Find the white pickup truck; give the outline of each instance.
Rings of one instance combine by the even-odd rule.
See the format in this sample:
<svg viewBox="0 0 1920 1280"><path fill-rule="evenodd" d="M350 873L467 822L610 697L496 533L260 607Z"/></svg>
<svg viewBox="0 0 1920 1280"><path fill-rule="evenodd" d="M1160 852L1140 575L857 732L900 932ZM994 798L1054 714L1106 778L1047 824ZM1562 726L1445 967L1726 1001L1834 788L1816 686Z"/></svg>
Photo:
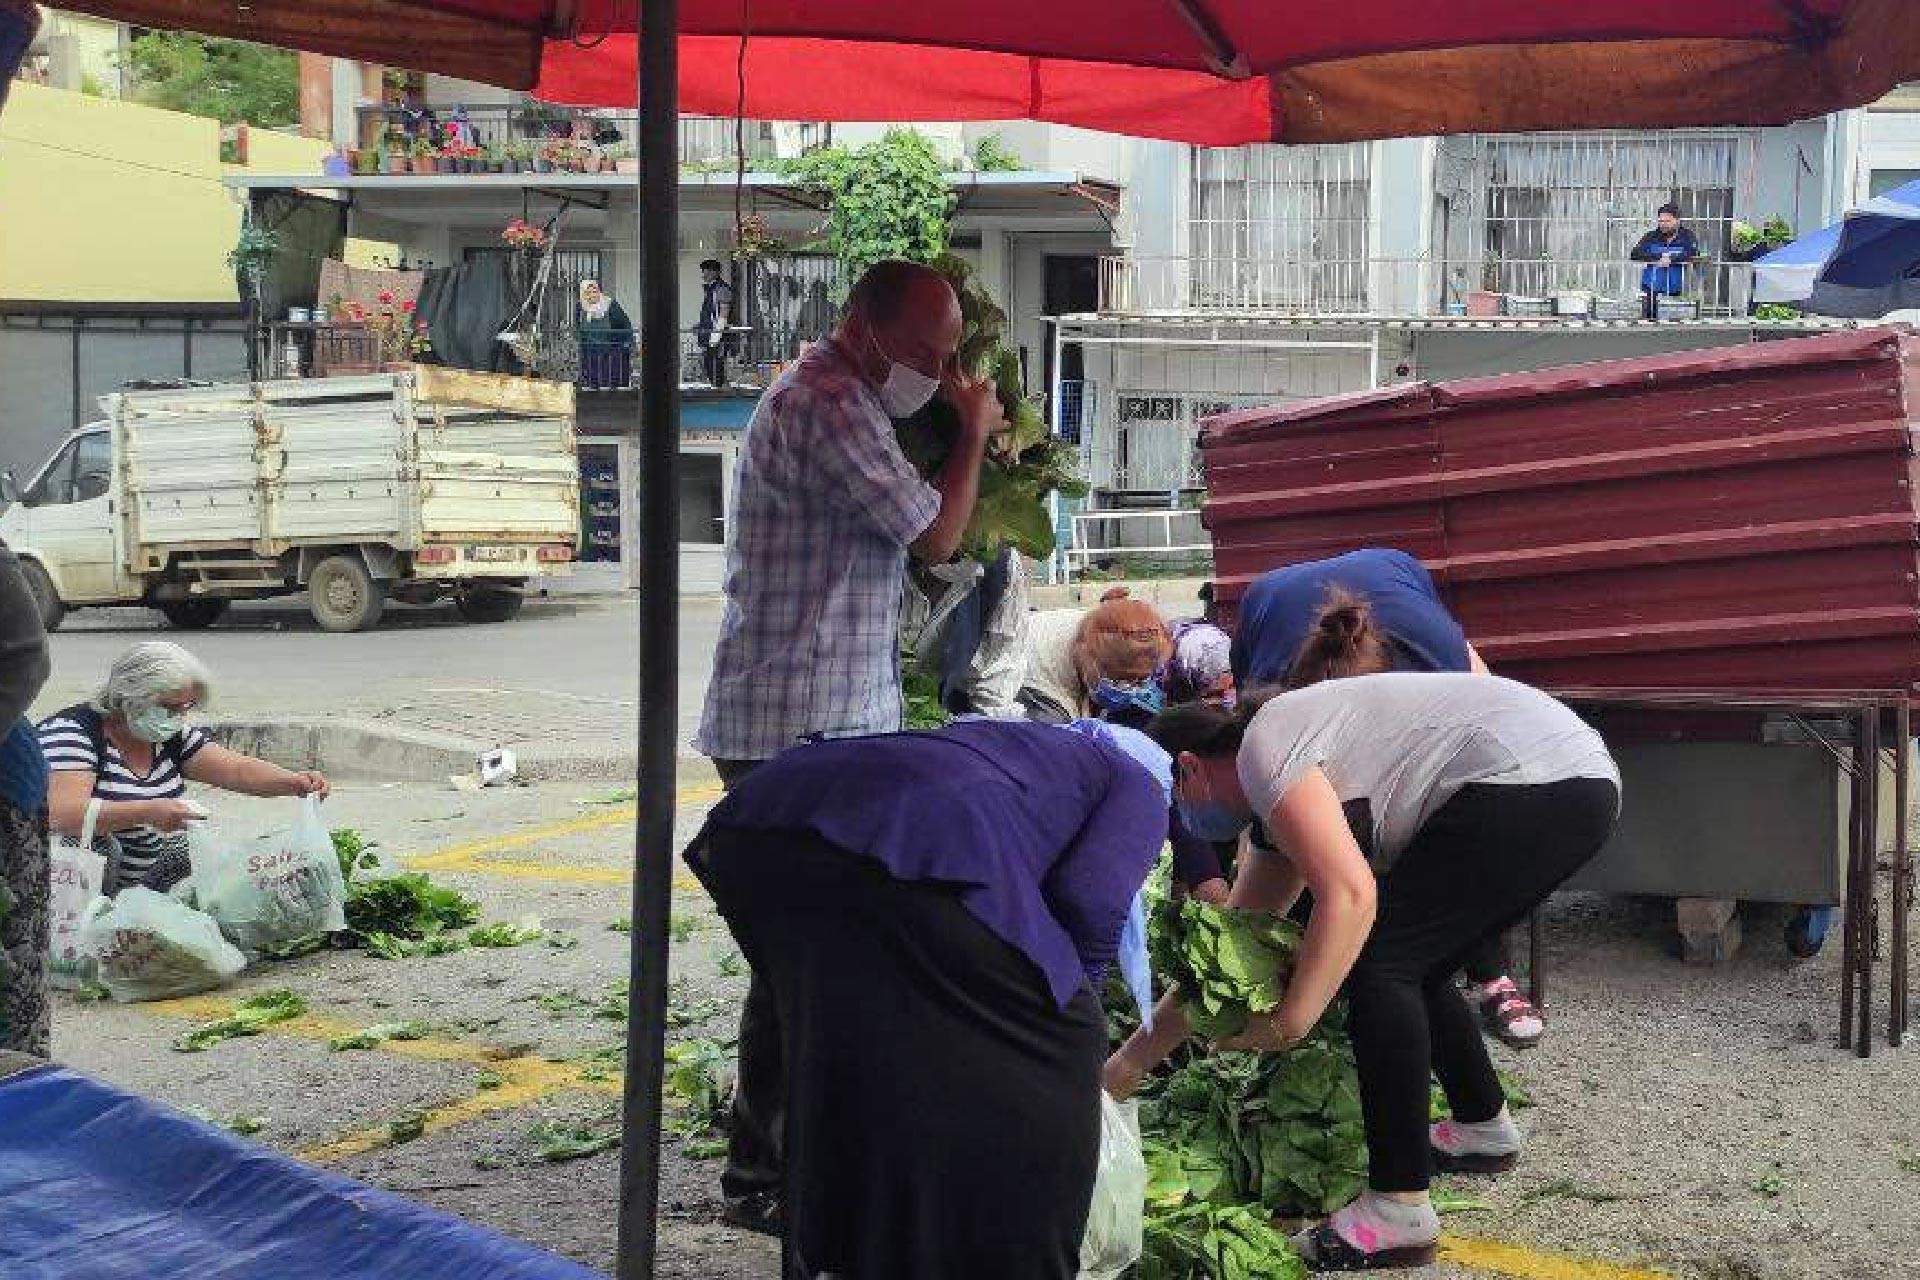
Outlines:
<svg viewBox="0 0 1920 1280"><path fill-rule="evenodd" d="M517 614L529 581L570 572L580 536L572 386L418 365L406 373L125 392L101 398L106 420L78 429L25 486L0 476L0 535L19 557L51 631L72 607L149 605L182 629L210 627L234 600L306 592L314 619L328 631L353 632L375 626L388 599L419 604L450 597L469 622L501 622Z"/></svg>

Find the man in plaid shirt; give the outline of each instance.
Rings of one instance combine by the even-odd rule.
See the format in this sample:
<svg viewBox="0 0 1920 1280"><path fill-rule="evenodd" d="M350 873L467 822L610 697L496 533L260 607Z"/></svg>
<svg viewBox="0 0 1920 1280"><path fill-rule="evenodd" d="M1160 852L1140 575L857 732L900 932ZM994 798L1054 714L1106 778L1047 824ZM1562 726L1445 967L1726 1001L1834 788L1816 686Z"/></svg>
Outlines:
<svg viewBox="0 0 1920 1280"><path fill-rule="evenodd" d="M924 266L891 260L871 267L856 284L836 333L811 348L764 393L746 431L730 524L725 616L696 746L715 761L724 784L733 786L759 763L812 736L840 737L897 731L902 717L898 655L899 610L909 555L935 565L955 554L975 503L980 462L988 436L1003 425L992 383L963 382L952 367L963 330L958 299L944 277ZM755 976L743 1009L738 1077L727 1167L722 1179L728 1222L777 1233L784 1075L778 1021L770 989ZM894 436L893 419L913 415L939 393L957 409L961 432L949 459L930 485L905 458Z"/></svg>

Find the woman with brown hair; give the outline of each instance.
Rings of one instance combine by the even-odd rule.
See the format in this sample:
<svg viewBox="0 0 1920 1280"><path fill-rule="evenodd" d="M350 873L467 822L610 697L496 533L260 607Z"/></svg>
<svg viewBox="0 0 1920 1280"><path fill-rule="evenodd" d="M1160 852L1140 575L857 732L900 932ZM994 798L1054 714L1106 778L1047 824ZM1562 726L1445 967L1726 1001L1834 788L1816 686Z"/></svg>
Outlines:
<svg viewBox="0 0 1920 1280"><path fill-rule="evenodd" d="M1097 716L1138 728L1165 706L1157 675L1173 651L1165 623L1151 604L1130 598L1123 588L1115 588L1094 608L1084 612L1068 609L1042 611L1029 617L1026 636L1028 674L1018 699L1029 719L1058 724Z"/></svg>
<svg viewBox="0 0 1920 1280"><path fill-rule="evenodd" d="M1330 680L1267 698L1249 697L1231 711L1201 703L1172 709L1154 721L1149 733L1175 758L1177 808L1188 829L1205 839L1231 839L1258 819L1275 838L1275 847L1249 850L1229 901L1239 909L1285 912L1305 887L1315 902L1282 1002L1218 1048L1278 1052L1308 1036L1337 995L1345 995L1369 1157L1369 1190L1294 1241L1308 1264L1323 1271L1421 1265L1434 1258L1440 1226L1427 1192L1433 1167L1493 1173L1513 1166L1521 1143L1475 1019L1452 979L1472 947L1520 920L1597 853L1611 831L1619 806L1619 774L1599 736L1566 707L1528 686L1489 675L1383 673ZM1111 1058L1104 1078L1110 1093L1124 1098L1186 1033L1176 1000ZM1428 1124L1430 1074L1439 1077L1452 1119Z"/></svg>
<svg viewBox="0 0 1920 1280"><path fill-rule="evenodd" d="M1466 672L1486 675L1488 670L1441 599L1433 580L1419 560L1402 550L1370 548L1270 571L1251 583L1242 599L1232 655L1235 675L1242 688L1265 685L1299 688L1322 680L1387 671ZM1511 960L1504 936L1495 935L1468 956L1464 965L1471 1000L1488 1032L1517 1050L1535 1046L1545 1032L1544 1016L1511 978Z"/></svg>

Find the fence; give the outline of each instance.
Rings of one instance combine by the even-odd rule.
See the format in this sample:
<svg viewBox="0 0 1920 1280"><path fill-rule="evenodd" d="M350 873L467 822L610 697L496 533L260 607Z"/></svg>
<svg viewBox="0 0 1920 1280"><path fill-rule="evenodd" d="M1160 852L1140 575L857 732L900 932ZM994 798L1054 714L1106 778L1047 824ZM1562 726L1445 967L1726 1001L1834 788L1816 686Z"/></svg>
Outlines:
<svg viewBox="0 0 1920 1280"><path fill-rule="evenodd" d="M554 139L583 139L638 149L638 115L633 112L563 107L530 102L464 106L464 122L459 126L469 143L483 147ZM750 167L796 156L832 143L830 123L747 121L738 125L734 119L682 116L679 122L679 163L692 168L734 163L743 149ZM453 108L435 106L424 116L399 107L369 106L359 108L359 136L362 146L372 146L384 136L402 135L410 139L424 133L433 145L444 145L457 119Z"/></svg>
<svg viewBox="0 0 1920 1280"><path fill-rule="evenodd" d="M1362 258L1349 261L1112 256L1101 259L1100 311L1133 314L1212 312L1250 314L1441 316L1474 313L1543 315L1542 301L1559 292L1580 291L1620 305L1598 309L1604 318L1628 318L1639 299L1642 264L1628 260L1624 250L1618 258ZM1682 296L1697 303L1703 318L1746 316L1752 295L1752 265L1705 258L1686 267Z"/></svg>

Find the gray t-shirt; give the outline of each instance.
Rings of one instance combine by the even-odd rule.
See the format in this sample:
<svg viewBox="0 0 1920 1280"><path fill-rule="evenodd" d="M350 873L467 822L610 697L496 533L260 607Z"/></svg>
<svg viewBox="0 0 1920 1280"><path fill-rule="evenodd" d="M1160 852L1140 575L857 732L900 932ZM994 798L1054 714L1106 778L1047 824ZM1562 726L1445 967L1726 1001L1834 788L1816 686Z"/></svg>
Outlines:
<svg viewBox="0 0 1920 1280"><path fill-rule="evenodd" d="M1538 784L1583 777L1619 781L1618 770L1600 737L1563 704L1529 686L1498 677L1460 673L1388 673L1331 680L1282 695L1261 708L1249 727L1237 759L1238 778L1262 822L1301 777L1317 766L1326 774L1351 819L1361 801L1370 817L1373 848L1364 850L1377 864L1393 860L1406 848L1428 818L1464 786L1475 784Z"/></svg>

